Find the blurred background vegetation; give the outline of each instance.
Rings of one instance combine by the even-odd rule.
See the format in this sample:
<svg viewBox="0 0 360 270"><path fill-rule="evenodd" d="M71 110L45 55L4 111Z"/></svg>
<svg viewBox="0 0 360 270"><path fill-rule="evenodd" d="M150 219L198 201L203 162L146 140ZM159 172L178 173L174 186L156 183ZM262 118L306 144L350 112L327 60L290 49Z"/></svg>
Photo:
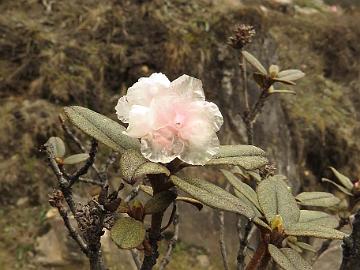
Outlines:
<svg viewBox="0 0 360 270"><path fill-rule="evenodd" d="M261 59L264 64L277 64L282 68L299 68L308 75L295 87L298 95L272 98L255 127L255 144L267 151L281 173L288 175L295 190L333 190L328 186L320 185L320 178L329 174L327 166L333 166L354 179L360 176L360 15L360 1L282 0L247 1L233 0L102 0L1 0L0 6L0 269L87 269L86 262L65 232L61 221L51 210L47 202L47 195L57 183L38 148L51 136L63 136L57 117L64 105L81 105L108 115L115 120L114 107L118 99L139 77L163 71L171 80L185 73L202 79L208 99L219 105L226 122L220 134L222 143L244 143L245 131L239 113L241 79L236 53L227 43L235 24L243 23L254 25L257 35L248 50ZM185 206L181 210L180 240L168 269L221 269L220 252L217 242L218 226L216 215L208 208L194 216L194 209ZM128 254L105 242L104 247L111 269L131 269L132 263ZM235 236L235 217L226 216L229 251L234 263L238 244ZM81 185L79 195L95 195L97 189ZM222 176L216 172L203 176L212 181L222 182ZM251 98L255 99L258 92L255 86L250 84ZM325 258L316 269L325 269L327 263ZM341 250L338 249L333 263L339 262ZM112 173L115 182L117 170L116 165ZM106 154L106 148L102 147L102 153Z"/></svg>

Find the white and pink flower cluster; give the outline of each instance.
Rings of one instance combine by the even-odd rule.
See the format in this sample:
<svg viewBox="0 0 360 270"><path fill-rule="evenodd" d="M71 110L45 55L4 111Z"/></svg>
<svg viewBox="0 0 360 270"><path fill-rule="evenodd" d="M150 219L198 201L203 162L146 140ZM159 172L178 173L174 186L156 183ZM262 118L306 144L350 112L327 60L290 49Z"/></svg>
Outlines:
<svg viewBox="0 0 360 270"><path fill-rule="evenodd" d="M119 119L123 122L129 124L126 133L128 136L141 139L141 151L144 156L151 161L156 162L168 163L177 157L187 163L197 165L203 165L219 152L219 141L216 133L220 128L223 123L223 118L216 104L206 101L200 80L187 75L183 75L171 82L168 79L163 73L155 73L148 77L140 78L133 86L128 89L127 95L120 98L115 108Z"/></svg>

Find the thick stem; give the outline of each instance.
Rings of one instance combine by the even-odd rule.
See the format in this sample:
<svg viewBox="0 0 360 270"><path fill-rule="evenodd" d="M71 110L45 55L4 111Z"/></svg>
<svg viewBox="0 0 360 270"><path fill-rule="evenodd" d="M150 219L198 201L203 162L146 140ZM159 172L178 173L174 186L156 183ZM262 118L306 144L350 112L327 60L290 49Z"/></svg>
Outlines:
<svg viewBox="0 0 360 270"><path fill-rule="evenodd" d="M152 214L151 221L151 227L149 233L149 240L151 248L150 254L145 254L141 270L151 270L155 265L159 256L158 247L158 242L161 238L161 228L162 220L164 215L164 212ZM160 174L158 175L149 175L150 182L153 189L154 195L166 189L166 185L167 177L164 175Z"/></svg>
<svg viewBox="0 0 360 270"><path fill-rule="evenodd" d="M356 214L352 225L353 229L353 230L350 236L344 239L343 246L343 259L340 270L357 269L359 269L360 261L360 209Z"/></svg>
<svg viewBox="0 0 360 270"><path fill-rule="evenodd" d="M252 270L265 269L269 261L270 257L268 253L267 246L267 245L262 239L252 258L247 266L245 270Z"/></svg>
<svg viewBox="0 0 360 270"><path fill-rule="evenodd" d="M90 270L106 270L106 268L104 262L103 263L102 253L100 248L96 248L96 249L89 252L89 258L90 266Z"/></svg>

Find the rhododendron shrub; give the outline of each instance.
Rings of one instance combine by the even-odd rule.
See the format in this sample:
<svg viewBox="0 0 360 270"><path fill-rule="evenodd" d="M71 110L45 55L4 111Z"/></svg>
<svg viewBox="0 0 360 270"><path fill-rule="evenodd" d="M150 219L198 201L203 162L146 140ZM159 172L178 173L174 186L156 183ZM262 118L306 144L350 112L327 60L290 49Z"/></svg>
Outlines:
<svg viewBox="0 0 360 270"><path fill-rule="evenodd" d="M189 164L199 165L203 165L219 152L219 140L216 133L223 124L223 118L216 104L205 101L204 93L201 81L188 75L184 75L171 82L163 73L155 73L148 77L140 78L133 86L128 89L127 95L120 98L115 109L119 119L123 122L129 124L126 133L128 136L141 139L141 152L149 161L167 163L178 157L178 158Z"/></svg>
<svg viewBox="0 0 360 270"><path fill-rule="evenodd" d="M50 204L57 208L71 236L89 260L91 270L106 270L101 250L101 238L106 230L110 231L111 238L119 248L132 250L134 260L140 270L150 270L157 264L159 255L158 242L162 240L164 231L174 225L174 234L158 269L164 269L169 262L178 234L178 203L190 203L200 211L204 205L219 210L221 251L225 269L228 269L224 231L224 211L235 213L239 216L239 224L245 224L238 232L241 243L237 259L238 269L245 269L245 261L247 270L265 269L271 259L286 270L300 269L311 269L311 265L299 253L315 249L304 241L309 237L332 239L343 239L346 234L334 228L340 228L339 219L323 211L315 211L313 207L336 207L340 200L330 193L322 192L303 192L295 197L285 176L277 175L265 152L253 144L253 127L266 102L275 94L294 94L294 90L273 88L275 84L295 85L295 81L303 77L305 73L295 69L281 70L275 64L266 69L256 57L242 49L255 33L252 27L242 25L231 42L234 48L240 51L240 66L244 83L242 91L244 110L240 113L247 132L247 144L237 145L220 145L217 133L223 124L223 117L217 105L205 100L202 82L196 78L184 74L171 82L162 72L141 78L128 89L126 95L120 98L115 108L119 122L84 107L74 106L63 108L66 119L93 139L88 151L67 156L65 143L59 137L51 137L44 146L48 155L49 163L58 181L58 188L50 196ZM232 186L232 190L219 187L214 182L188 177L182 169L193 165L222 166L218 173L211 169L212 178L223 177ZM84 204L75 201L72 188L78 181L100 186L100 192ZM257 102L248 104L246 64L254 69L253 78L260 91ZM351 197L358 195L358 185L334 170L342 185L326 179ZM106 160L101 160L105 164L100 169L95 163L95 157L98 150L98 141L114 151ZM260 235L253 257L245 260L247 253L245 249L250 230ZM67 125L65 117L61 117L64 131L82 151L87 149ZM172 208L168 220L163 222L165 210ZM107 170L116 161L119 165L113 167L115 174L110 174ZM111 176L122 179L117 187ZM178 196L179 189L192 197ZM68 212L74 217L76 225L69 221ZM141 192L145 194L139 200L136 196ZM67 167L82 164L75 169Z"/></svg>

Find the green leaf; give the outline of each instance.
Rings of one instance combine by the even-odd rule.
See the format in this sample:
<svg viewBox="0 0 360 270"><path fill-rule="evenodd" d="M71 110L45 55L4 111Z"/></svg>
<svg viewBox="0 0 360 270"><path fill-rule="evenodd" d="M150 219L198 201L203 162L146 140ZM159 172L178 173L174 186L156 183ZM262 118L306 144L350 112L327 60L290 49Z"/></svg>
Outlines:
<svg viewBox="0 0 360 270"><path fill-rule="evenodd" d="M240 200L236 197L223 189L213 184L203 180L197 179L196 180L190 179L182 179L174 175L170 177L171 180L178 188L194 197L196 199L208 206L219 209L240 214L245 216L250 219L254 219L255 214L252 208L245 204Z"/></svg>
<svg viewBox="0 0 360 270"><path fill-rule="evenodd" d="M246 198L258 209L261 210L258 200L256 192L248 185L244 183L239 179L232 173L230 171L224 170L222 168L221 172L222 172L233 187Z"/></svg>
<svg viewBox="0 0 360 270"><path fill-rule="evenodd" d="M255 146L251 145L221 145L220 148L219 153L214 157L219 158L230 157L251 156L266 156L266 152L263 150Z"/></svg>
<svg viewBox="0 0 360 270"><path fill-rule="evenodd" d="M287 244L289 247L299 253L302 253L303 251L300 247L295 244L297 243L293 243L289 241L288 240Z"/></svg>
<svg viewBox="0 0 360 270"><path fill-rule="evenodd" d="M276 78L272 79L274 82L283 83L283 84L292 85L296 85L296 83L292 81L281 79Z"/></svg>
<svg viewBox="0 0 360 270"><path fill-rule="evenodd" d="M242 51L242 54L244 57L249 63L250 64L261 73L263 74L267 74L267 72L263 65L260 62L257 58L250 53L246 51Z"/></svg>
<svg viewBox="0 0 360 270"><path fill-rule="evenodd" d="M178 197L177 196L176 201L179 201L187 203L192 205L196 207L199 211L202 210L203 206L203 204L199 201L195 199L187 197Z"/></svg>
<svg viewBox="0 0 360 270"><path fill-rule="evenodd" d="M312 252L316 252L315 248L309 244L299 241L295 243L297 244L296 245L302 249L305 250Z"/></svg>
<svg viewBox="0 0 360 270"><path fill-rule="evenodd" d="M222 145L218 154L211 160L206 165L235 165L240 166L247 170L252 170L257 169L264 166L264 165L268 164L268 160L266 157L266 153L261 149L252 145Z"/></svg>
<svg viewBox="0 0 360 270"><path fill-rule="evenodd" d="M340 199L334 196L333 194L325 192L302 192L296 196L296 198L299 202L301 205L306 206L329 207L339 204L340 200Z"/></svg>
<svg viewBox="0 0 360 270"><path fill-rule="evenodd" d="M236 189L234 187L234 192L235 196L239 198L242 202L250 207L254 210L256 216L259 217L263 217L263 214L261 212L262 210L257 208L254 204L241 193Z"/></svg>
<svg viewBox="0 0 360 270"><path fill-rule="evenodd" d="M98 113L86 108L78 106L73 106L69 107L65 107L64 112L71 122L85 133L106 145L116 151L122 152L126 149L139 149L140 145L139 141L124 134L125 128L118 123Z"/></svg>
<svg viewBox="0 0 360 270"><path fill-rule="evenodd" d="M90 157L88 153L79 153L81 154L77 154L69 156L64 159L63 163L69 165L76 164L82 162L86 160Z"/></svg>
<svg viewBox="0 0 360 270"><path fill-rule="evenodd" d="M286 183L282 180L283 176L279 175L275 175L277 176L270 177L260 182L257 188L257 192L258 200L265 216L269 224L276 215L280 215L284 221L286 227L291 224L297 223L299 219L300 215L300 210L298 206L294 197L290 191Z"/></svg>
<svg viewBox="0 0 360 270"><path fill-rule="evenodd" d="M353 184L351 180L347 177L336 170L335 168L331 167L330 168L336 177L341 183L344 187L345 187L350 191L352 191L353 187Z"/></svg>
<svg viewBox="0 0 360 270"><path fill-rule="evenodd" d="M300 210L300 214L299 223L304 223L313 224L313 226L322 226L331 228L335 228L338 226L339 222L335 217L328 214L324 212L319 211L305 210Z"/></svg>
<svg viewBox="0 0 360 270"><path fill-rule="evenodd" d="M133 218L129 217L120 217L115 223L111 229L111 236L112 240L116 243L119 248L124 249L130 249L138 247L142 243L145 238L145 228L143 223Z"/></svg>
<svg viewBox="0 0 360 270"><path fill-rule="evenodd" d="M322 178L322 182L327 182L332 184L333 185L342 192L350 196L352 196L354 195L350 192L344 187L338 184L331 180L326 178Z"/></svg>
<svg viewBox="0 0 360 270"><path fill-rule="evenodd" d="M169 170L164 166L160 164L151 162L144 158L140 152L134 149L130 149L125 151L121 156L120 161L120 169L121 173L125 180L130 181L138 177L149 174L165 174L169 176L170 174Z"/></svg>
<svg viewBox="0 0 360 270"><path fill-rule="evenodd" d="M139 189L150 196L153 196L153 190L151 186L148 186L140 184L139 187Z"/></svg>
<svg viewBox="0 0 360 270"><path fill-rule="evenodd" d="M306 75L300 70L294 69L290 69L288 70L284 70L279 72L277 78L280 79L290 81L294 81L304 77Z"/></svg>
<svg viewBox="0 0 360 270"><path fill-rule="evenodd" d="M152 214L161 212L165 211L172 202L176 199L177 195L177 194L169 190L155 194L151 199L149 199L146 203L144 208L145 210L145 214Z"/></svg>
<svg viewBox="0 0 360 270"><path fill-rule="evenodd" d="M276 89L273 89L269 90L269 93L272 94L278 93L279 94L291 94L296 95L296 92L291 90L282 90Z"/></svg>
<svg viewBox="0 0 360 270"><path fill-rule="evenodd" d="M271 256L277 264L279 264L283 269L288 270L312 270L312 269L311 265L300 256L300 254L293 250L289 248L282 248L280 249L275 246L271 244L269 244L268 249Z"/></svg>
<svg viewBox="0 0 360 270"><path fill-rule="evenodd" d="M47 146L53 154L55 158L60 158L64 157L66 150L65 145L62 139L58 137L50 137L46 143L45 144L46 148Z"/></svg>
<svg viewBox="0 0 360 270"><path fill-rule="evenodd" d="M285 227L285 232L287 235L296 236L310 236L319 238L332 239L343 239L346 235L346 234L340 231L336 230L335 229L323 226L318 226L320 225L315 226L311 223L298 223L296 224L292 224L286 228Z"/></svg>
<svg viewBox="0 0 360 270"><path fill-rule="evenodd" d="M260 168L268 164L268 160L266 157L254 156L245 156L241 157L234 157L216 158L209 161L206 165L235 165L240 166L247 170L252 170Z"/></svg>

